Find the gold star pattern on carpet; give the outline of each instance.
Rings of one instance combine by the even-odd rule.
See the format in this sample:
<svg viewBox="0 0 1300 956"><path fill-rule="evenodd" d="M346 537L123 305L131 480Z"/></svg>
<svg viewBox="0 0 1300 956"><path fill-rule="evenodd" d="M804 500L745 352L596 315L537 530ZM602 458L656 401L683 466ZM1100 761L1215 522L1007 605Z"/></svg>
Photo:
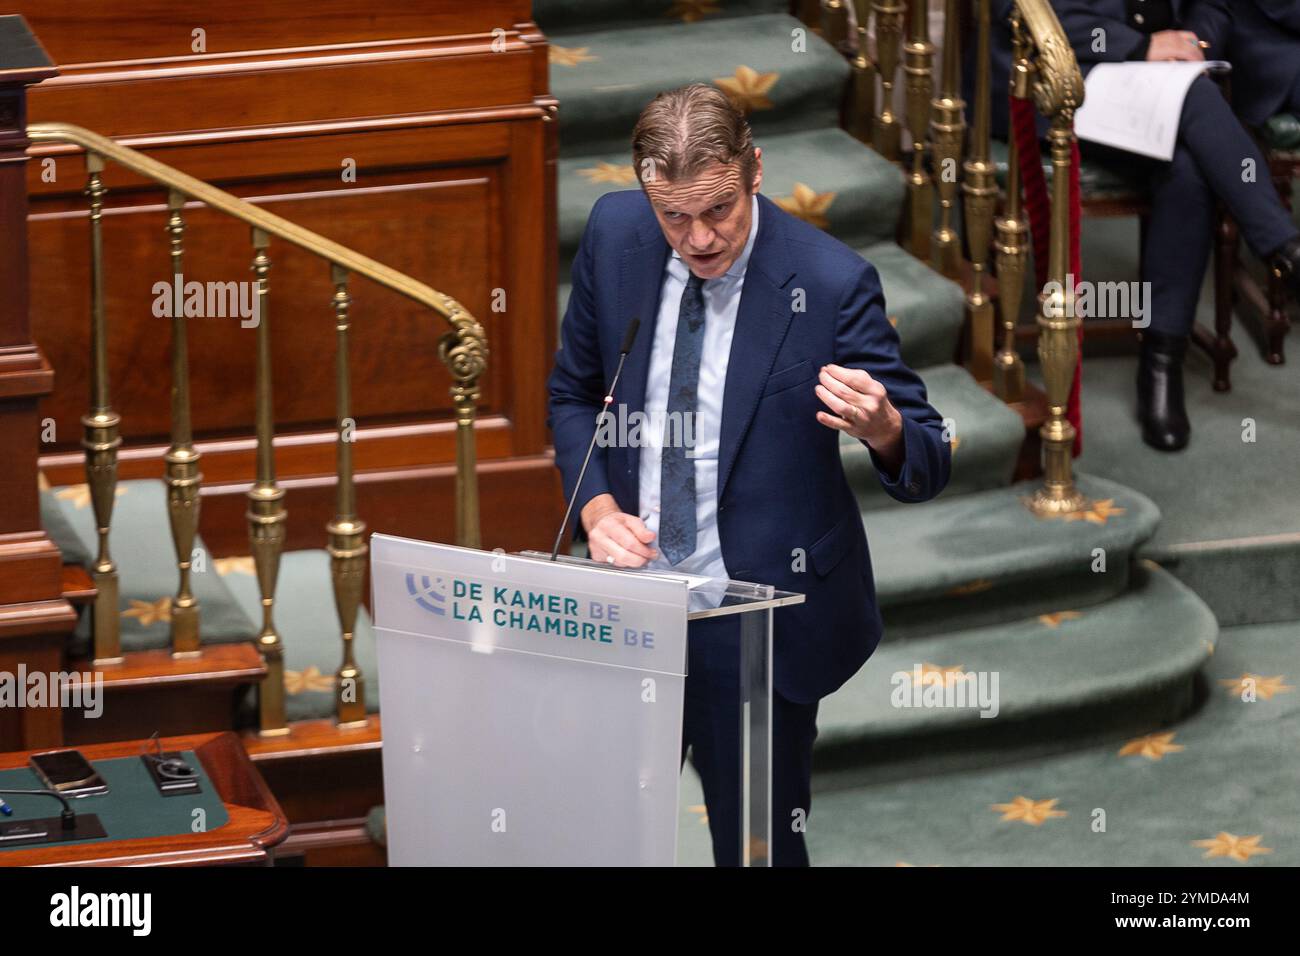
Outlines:
<svg viewBox="0 0 1300 956"><path fill-rule="evenodd" d="M296 695L307 691L328 692L333 689L335 681L334 676L323 674L313 665L300 672L289 670L285 670L284 683L286 692L290 695Z"/></svg>
<svg viewBox="0 0 1300 956"><path fill-rule="evenodd" d="M1241 677L1233 679L1222 679L1218 682L1223 686L1228 687L1231 695L1241 697L1253 688L1255 696L1260 699L1269 700L1277 693L1291 692L1295 687L1283 683L1285 675L1266 676L1250 673L1244 673Z"/></svg>
<svg viewBox="0 0 1300 956"><path fill-rule="evenodd" d="M1118 754L1122 757L1135 755L1145 757L1151 760L1160 760L1166 754L1181 751L1185 749L1182 745L1172 743L1175 732L1150 734L1130 741L1122 747Z"/></svg>
<svg viewBox="0 0 1300 956"><path fill-rule="evenodd" d="M940 683L948 685L953 684L958 677L964 674L964 665L952 665L943 667L926 662L921 662L919 676L915 667L910 672L914 684Z"/></svg>
<svg viewBox="0 0 1300 956"><path fill-rule="evenodd" d="M1003 813L1002 822L1020 821L1033 826L1041 826L1047 819L1068 816L1068 811L1054 809L1059 799L1036 801L1023 796L1017 796L1011 803L990 805L992 809Z"/></svg>
<svg viewBox="0 0 1300 956"><path fill-rule="evenodd" d="M1061 611L1044 614L1038 616L1039 622L1052 629L1056 629L1063 621L1077 619L1082 616L1080 612L1069 610Z"/></svg>
<svg viewBox="0 0 1300 956"><path fill-rule="evenodd" d="M601 161L594 167L578 169L578 173L592 183L610 183L620 185L635 185L637 180L634 167L630 165L619 165Z"/></svg>
<svg viewBox="0 0 1300 956"><path fill-rule="evenodd" d="M1271 848L1259 846L1263 835L1256 835L1240 837L1227 832L1221 832L1211 839L1193 841L1192 845L1208 848L1203 858L1226 857L1239 862L1247 862L1252 855L1273 853Z"/></svg>
<svg viewBox="0 0 1300 956"><path fill-rule="evenodd" d="M895 316L889 316L888 320L892 326L897 327L899 319Z"/></svg>
<svg viewBox="0 0 1300 956"><path fill-rule="evenodd" d="M171 613L172 597L166 596L152 602L135 599L130 600L130 608L121 612L122 618L137 618L142 626L149 626L157 622L167 623L171 622Z"/></svg>
<svg viewBox="0 0 1300 956"><path fill-rule="evenodd" d="M1095 501L1090 509L1069 513L1062 516L1066 521L1085 520L1092 523L1102 525L1106 524L1110 517L1125 514L1126 508L1114 506L1114 498Z"/></svg>
<svg viewBox="0 0 1300 956"><path fill-rule="evenodd" d="M689 812L695 813L700 815L699 823L704 824L708 823L707 809L705 805L691 805L687 808Z"/></svg>
<svg viewBox="0 0 1300 956"><path fill-rule="evenodd" d="M214 559L213 565L219 575L224 576L231 574L256 575L256 564L253 556L237 556Z"/></svg>
<svg viewBox="0 0 1300 956"><path fill-rule="evenodd" d="M89 506L92 501L89 484L83 483L60 488L55 494L57 499L72 502L74 509L81 510ZM115 489L115 498L124 495L127 489L119 484Z"/></svg>
<svg viewBox="0 0 1300 956"><path fill-rule="evenodd" d="M745 65L740 65L732 76L715 78L713 83L726 94L741 111L747 113L757 110L772 109L773 105L767 95L780 77L778 72L760 73Z"/></svg>
<svg viewBox="0 0 1300 956"><path fill-rule="evenodd" d="M792 195L787 197L775 197L774 201L786 212L818 228L826 229L830 226L825 214L837 196L835 192L818 193L802 182L796 182Z"/></svg>
<svg viewBox="0 0 1300 956"><path fill-rule="evenodd" d="M554 65L569 67L574 67L586 62L591 62L599 60L598 56L588 54L589 47L578 47L568 48L551 44L549 48L549 62Z"/></svg>
<svg viewBox="0 0 1300 956"><path fill-rule="evenodd" d="M666 12L665 17L677 18L686 23L696 22L706 16L717 14L721 12L717 0L675 0L672 7Z"/></svg>

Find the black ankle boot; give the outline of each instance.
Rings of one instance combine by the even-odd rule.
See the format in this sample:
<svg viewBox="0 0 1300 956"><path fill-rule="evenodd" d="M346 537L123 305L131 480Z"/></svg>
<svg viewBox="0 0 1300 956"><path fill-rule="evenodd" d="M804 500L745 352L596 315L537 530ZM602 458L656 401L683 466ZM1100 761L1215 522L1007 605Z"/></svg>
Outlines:
<svg viewBox="0 0 1300 956"><path fill-rule="evenodd" d="M1300 301L1300 237L1296 237L1284 244L1272 257L1271 265L1280 271L1296 299Z"/></svg>
<svg viewBox="0 0 1300 956"><path fill-rule="evenodd" d="M1190 424L1185 410L1182 365L1188 342L1188 337L1143 330L1137 384L1138 418L1141 423L1143 441L1152 447L1164 451L1176 451L1186 446L1190 433Z"/></svg>

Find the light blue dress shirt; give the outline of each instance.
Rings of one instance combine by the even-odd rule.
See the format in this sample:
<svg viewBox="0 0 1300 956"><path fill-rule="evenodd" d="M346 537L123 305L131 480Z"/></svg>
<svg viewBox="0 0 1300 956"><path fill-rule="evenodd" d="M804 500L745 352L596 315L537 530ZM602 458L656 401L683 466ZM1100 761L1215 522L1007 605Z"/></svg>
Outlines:
<svg viewBox="0 0 1300 956"><path fill-rule="evenodd" d="M688 458L693 454L696 480L697 529L696 550L676 566L671 565L661 553L647 564L649 568L725 578L729 577L722 555L716 520L718 464L724 386L735 325L746 269L759 227L757 196L752 199L750 232L742 253L723 276L703 282L706 319L697 393L697 411ZM639 516L657 538L651 544L656 550L661 498L660 479L664 430L653 426L664 422L681 299L690 271L675 250L666 263L649 365L644 409L648 425L640 430L642 443L639 468Z"/></svg>

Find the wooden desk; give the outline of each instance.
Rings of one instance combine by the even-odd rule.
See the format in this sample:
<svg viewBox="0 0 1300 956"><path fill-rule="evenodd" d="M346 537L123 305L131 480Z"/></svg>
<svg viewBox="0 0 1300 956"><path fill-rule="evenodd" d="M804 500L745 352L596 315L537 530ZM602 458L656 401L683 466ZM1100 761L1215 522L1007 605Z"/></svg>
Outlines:
<svg viewBox="0 0 1300 956"><path fill-rule="evenodd" d="M168 751L194 750L228 814L229 822L213 831L123 840L110 839L74 844L37 846L0 852L0 866L215 865L270 865L269 850L284 840L288 833L288 820L245 752L236 734L225 732L162 738L162 747ZM90 762L141 754L144 740L77 747ZM26 767L30 754L41 750L0 754L0 771ZM72 802L78 812L94 812L93 801L100 798ZM58 805L51 800L51 814L57 815Z"/></svg>

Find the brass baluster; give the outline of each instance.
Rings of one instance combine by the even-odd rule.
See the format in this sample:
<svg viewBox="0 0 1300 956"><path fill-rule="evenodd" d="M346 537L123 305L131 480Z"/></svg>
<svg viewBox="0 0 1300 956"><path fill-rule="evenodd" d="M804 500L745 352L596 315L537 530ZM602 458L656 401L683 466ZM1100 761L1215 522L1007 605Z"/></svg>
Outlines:
<svg viewBox="0 0 1300 956"><path fill-rule="evenodd" d="M992 221L997 191L995 169L990 159L990 27L989 0L975 0L977 22L976 85L974 111L974 125L968 149L968 157L963 167L964 221L973 274L967 300L969 345L968 369L977 382L988 383L993 377L994 312L991 300L984 293L983 283L991 242Z"/></svg>
<svg viewBox="0 0 1300 956"><path fill-rule="evenodd" d="M1051 98L1049 141L1052 165L1049 282L1038 319L1038 352L1047 398L1049 416L1040 429L1044 451L1044 483L1026 504L1041 517L1054 517L1089 509L1092 504L1073 482L1072 449L1076 431L1065 416L1077 360L1079 318L1075 312L1075 294L1072 278L1067 276L1070 253L1069 204L1073 135L1073 115L1085 96L1082 80L1068 44L1058 42L1046 48L1038 36L1062 37L1061 27L1050 7L1042 4L1032 7L1039 26L1034 33L1040 64L1034 99L1041 104Z"/></svg>
<svg viewBox="0 0 1300 956"><path fill-rule="evenodd" d="M199 520L201 475L198 466L200 455L193 449L187 335L187 321L184 314L183 277L184 195L171 189L168 200L169 216L167 227L170 239L173 282L172 333L171 445L165 456L170 525L179 571L178 592L172 603L171 616L172 649L174 657L197 656L200 651L200 607L191 590L192 558Z"/></svg>
<svg viewBox="0 0 1300 956"><path fill-rule="evenodd" d="M850 62L852 74L845 124L846 130L861 142L871 144L873 140L875 123L877 66L869 55L868 20L870 13L870 0L854 0L856 45L855 53Z"/></svg>
<svg viewBox="0 0 1300 956"><path fill-rule="evenodd" d="M934 268L949 278L957 279L959 275L960 248L958 235L953 226L953 212L957 191L957 172L961 159L964 124L964 102L960 95L960 32L957 0L945 0L944 43L939 91L932 103L931 125L933 157L940 201L940 223L933 236L932 253Z"/></svg>
<svg viewBox="0 0 1300 956"><path fill-rule="evenodd" d="M287 516L283 503L284 492L276 483L274 456L274 427L271 351L269 320L269 235L255 226L251 231L254 256L251 268L256 280L256 436L256 479L248 494L247 517L250 529L250 545L255 562L262 608L262 628L256 641L267 670L259 690L259 733L264 736L281 736L289 732L286 715L283 642L274 624L273 611Z"/></svg>
<svg viewBox="0 0 1300 956"><path fill-rule="evenodd" d="M84 193L89 197L91 246L91 301L90 412L81 419L84 431L82 445L85 450L87 480L97 529L98 551L93 570L96 595L92 613L93 652L96 665L122 662L120 634L119 581L117 568L110 554L109 537L117 487L117 455L121 442L119 431L120 418L110 405L103 266L102 217L103 200L107 190L102 183L103 157L87 151L86 160L88 183Z"/></svg>
<svg viewBox="0 0 1300 956"><path fill-rule="evenodd" d="M914 256L924 259L930 256L930 233L933 226L933 186L925 169L924 159L931 101L933 94L933 46L929 38L928 3L923 0L910 0L908 39L904 47L904 72L906 80L906 119L912 142L912 168L908 180L908 220L909 250Z"/></svg>
<svg viewBox="0 0 1300 956"><path fill-rule="evenodd" d="M485 368L487 355L484 332L481 326L469 316L456 309L450 319L457 330L445 334L439 341L439 358L452 374L454 383L450 389L457 423L456 540L459 546L481 548L477 483L474 421L479 397L478 380Z"/></svg>
<svg viewBox="0 0 1300 956"><path fill-rule="evenodd" d="M899 158L901 124L894 110L894 87L899 58L904 8L900 0L885 0L871 5L875 15L876 56L881 83L881 96L880 113L874 129L874 148L888 159L895 160Z"/></svg>
<svg viewBox="0 0 1300 956"><path fill-rule="evenodd" d="M335 290L333 303L336 319L336 387L338 430L337 453L337 509L335 518L327 525L334 595L342 632L343 656L336 683L336 711L338 726L345 727L366 725L364 678L355 660L355 628L360 603L368 550L365 535L366 525L356 517L352 453L355 425L350 417L349 320L350 297L347 271L336 265L331 269Z"/></svg>
<svg viewBox="0 0 1300 956"><path fill-rule="evenodd" d="M845 0L824 0L821 12L821 26L823 37L829 44L840 51L848 38L848 11Z"/></svg>
<svg viewBox="0 0 1300 956"><path fill-rule="evenodd" d="M999 307L1002 330L1002 344L994 359L993 376L994 393L1008 404L1022 401L1025 396L1025 372L1023 362L1016 347L1015 332L1018 323L1028 251L1028 227L1022 214L1021 181L1017 140L1013 132L1008 138L1008 168L1004 212L995 222L996 237L996 256L999 285ZM1019 19L1012 17L1013 40L1012 73L1009 95L1024 100L1029 96L1029 65Z"/></svg>

